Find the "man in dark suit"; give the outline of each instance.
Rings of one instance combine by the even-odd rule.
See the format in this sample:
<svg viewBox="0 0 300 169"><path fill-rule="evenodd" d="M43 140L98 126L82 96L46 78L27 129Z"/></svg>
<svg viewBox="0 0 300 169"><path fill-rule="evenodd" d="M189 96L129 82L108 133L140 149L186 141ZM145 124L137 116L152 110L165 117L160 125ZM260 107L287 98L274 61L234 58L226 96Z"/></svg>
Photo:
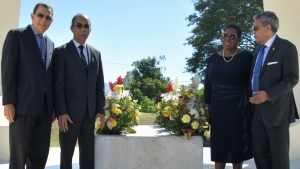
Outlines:
<svg viewBox="0 0 300 169"><path fill-rule="evenodd" d="M103 69L100 52L86 43L86 39L87 39L91 30L91 23L89 18L83 14L76 14L72 20L72 24L70 28L73 33L73 39L69 42L55 49L54 60L54 104L60 130L59 136L61 149L61 169L72 169L72 158L77 139L78 139L80 154L80 169L94 169L94 124L96 118L100 118L101 124L101 129L104 125L105 101Z"/></svg>
<svg viewBox="0 0 300 169"><path fill-rule="evenodd" d="M296 48L292 43L287 40L279 38L276 34L279 26L279 20L274 12L266 11L254 15L254 21L253 34L256 40L260 44L256 47L255 54L255 58L252 65L252 88L253 96L249 99L253 106L251 127L253 136L254 158L256 165L258 169L289 169L289 127L292 122L299 118L294 98L293 89L298 82L299 77L298 60L298 56Z"/></svg>
<svg viewBox="0 0 300 169"><path fill-rule="evenodd" d="M48 4L44 3L38 3L34 8L32 15L31 13L32 24L24 28L13 29L9 31L5 40L2 53L2 64L1 62L4 115L10 123L9 128L10 158L9 169L23 169L26 163L27 169L41 169L45 167L49 151L50 141L51 126L53 118L52 87L52 54L54 47L54 43L46 36L45 32L52 23L53 11L52 7Z"/></svg>

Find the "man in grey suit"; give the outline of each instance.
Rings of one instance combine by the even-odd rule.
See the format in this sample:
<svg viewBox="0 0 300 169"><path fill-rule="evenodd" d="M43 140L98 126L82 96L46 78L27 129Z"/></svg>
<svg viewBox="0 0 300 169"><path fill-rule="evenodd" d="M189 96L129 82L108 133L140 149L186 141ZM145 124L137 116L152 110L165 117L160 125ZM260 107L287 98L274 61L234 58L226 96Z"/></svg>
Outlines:
<svg viewBox="0 0 300 169"><path fill-rule="evenodd" d="M279 20L275 13L270 11L265 11L254 16L254 25L252 33L259 44L256 48L252 66L252 88L253 96L249 99L253 107L251 112L252 120L251 127L253 136L254 160L258 169L289 169L289 129L290 123L292 123L299 118L294 98L293 89L298 82L299 77L298 56L295 45L287 40L279 38L276 34L279 26Z"/></svg>
<svg viewBox="0 0 300 169"><path fill-rule="evenodd" d="M91 30L91 23L89 18L83 14L78 14L73 17L70 29L73 33L73 39L69 42L55 49L54 60L54 104L60 130L59 136L61 151L61 169L72 169L72 158L77 139L78 139L80 154L80 169L94 169L94 124L96 118L100 118L101 128L104 126L105 100L103 70L102 66L101 55L99 51L86 43L86 39L87 39Z"/></svg>
<svg viewBox="0 0 300 169"><path fill-rule="evenodd" d="M54 44L44 32L51 26L53 14L53 9L49 4L43 3L38 3L34 8L32 15L31 13L32 24L24 28L12 29L8 33L3 46L1 67L4 113L4 115L10 123L9 128L10 160L9 169L23 169L26 163L27 169L41 169L45 167L49 151L50 141L51 125L54 118L53 114L52 89L52 53L54 49Z"/></svg>

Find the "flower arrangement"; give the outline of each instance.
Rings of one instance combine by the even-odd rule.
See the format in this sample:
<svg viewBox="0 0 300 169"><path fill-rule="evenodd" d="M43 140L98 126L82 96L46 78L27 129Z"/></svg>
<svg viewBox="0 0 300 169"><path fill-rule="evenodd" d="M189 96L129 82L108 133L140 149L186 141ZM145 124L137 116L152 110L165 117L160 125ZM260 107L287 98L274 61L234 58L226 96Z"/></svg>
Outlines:
<svg viewBox="0 0 300 169"><path fill-rule="evenodd" d="M191 84L187 86L181 85L179 89L178 88L179 83L177 78L175 81L173 86L170 82L167 87L166 92L161 95L162 101L158 103L158 114L156 118L155 123L169 131L171 134L178 135L184 135L187 139L191 139L192 136L196 135L200 135L204 136L204 133L209 129L206 122L203 108L201 108L201 104L197 103L195 98L196 94L200 81L199 76L195 76Z"/></svg>
<svg viewBox="0 0 300 169"><path fill-rule="evenodd" d="M106 102L105 123L104 127L101 131L100 126L100 121L96 119L95 125L95 129L96 133L101 134L120 134L124 132L127 133L135 133L135 131L131 127L138 124L139 122L138 114L139 114L140 107L137 103L137 100L132 100L129 90L124 90L123 81L121 77L120 75L117 79L116 85L109 81L110 91L106 96Z"/></svg>

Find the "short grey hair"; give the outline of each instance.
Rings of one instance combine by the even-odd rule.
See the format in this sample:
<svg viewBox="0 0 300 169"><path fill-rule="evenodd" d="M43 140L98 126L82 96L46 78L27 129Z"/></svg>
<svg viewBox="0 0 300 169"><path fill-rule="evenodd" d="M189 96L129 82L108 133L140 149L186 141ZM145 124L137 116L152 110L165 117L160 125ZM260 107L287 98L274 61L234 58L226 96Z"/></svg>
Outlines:
<svg viewBox="0 0 300 169"><path fill-rule="evenodd" d="M263 26L267 26L269 23L271 26L271 28L274 33L276 33L278 31L279 25L279 20L275 13L271 11L266 11L259 13L255 15L254 16L253 18L254 20L261 19L261 22Z"/></svg>

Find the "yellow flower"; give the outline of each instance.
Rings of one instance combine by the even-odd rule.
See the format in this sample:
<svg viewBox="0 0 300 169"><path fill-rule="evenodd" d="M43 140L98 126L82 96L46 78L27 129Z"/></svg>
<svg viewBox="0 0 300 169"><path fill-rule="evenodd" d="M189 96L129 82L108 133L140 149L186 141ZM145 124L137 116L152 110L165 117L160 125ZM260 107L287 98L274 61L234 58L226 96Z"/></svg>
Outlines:
<svg viewBox="0 0 300 169"><path fill-rule="evenodd" d="M193 129L196 129L194 130L198 129L199 125L200 124L196 121L193 121L191 125Z"/></svg>
<svg viewBox="0 0 300 169"><path fill-rule="evenodd" d="M189 123L191 119L192 118L188 115L187 114L183 115L183 117L181 119L183 123Z"/></svg>
<svg viewBox="0 0 300 169"><path fill-rule="evenodd" d="M121 93L123 89L123 85L116 85L114 88L114 90L119 92L120 93Z"/></svg>
<svg viewBox="0 0 300 169"><path fill-rule="evenodd" d="M95 131L97 131L100 127L100 122L101 124L100 120L96 120L95 123Z"/></svg>
<svg viewBox="0 0 300 169"><path fill-rule="evenodd" d="M110 116L111 115L109 111L105 111L105 120L107 120Z"/></svg>
<svg viewBox="0 0 300 169"><path fill-rule="evenodd" d="M122 114L122 111L120 109L116 108L112 108L112 110L111 110L114 114L118 115Z"/></svg>
<svg viewBox="0 0 300 169"><path fill-rule="evenodd" d="M112 127L115 127L117 125L117 121L114 120L113 119L110 123Z"/></svg>
<svg viewBox="0 0 300 169"><path fill-rule="evenodd" d="M170 106L168 106L163 109L167 111L172 111L174 109Z"/></svg>
<svg viewBox="0 0 300 169"><path fill-rule="evenodd" d="M112 106L112 108L117 108L119 106L117 104L113 103Z"/></svg>
<svg viewBox="0 0 300 169"><path fill-rule="evenodd" d="M140 121L137 115L135 118L137 123L138 122Z"/></svg>
<svg viewBox="0 0 300 169"><path fill-rule="evenodd" d="M137 103L138 100L133 100L134 103Z"/></svg>
<svg viewBox="0 0 300 169"><path fill-rule="evenodd" d="M191 93L187 96L190 98L194 96L194 95L195 94Z"/></svg>
<svg viewBox="0 0 300 169"><path fill-rule="evenodd" d="M139 110L137 109L135 109L135 114L139 114Z"/></svg>
<svg viewBox="0 0 300 169"><path fill-rule="evenodd" d="M186 97L190 98L189 99L194 96L194 94L189 92L187 92L185 93Z"/></svg>
<svg viewBox="0 0 300 169"><path fill-rule="evenodd" d="M132 100L132 99L129 95L128 98L127 96L128 100Z"/></svg>

